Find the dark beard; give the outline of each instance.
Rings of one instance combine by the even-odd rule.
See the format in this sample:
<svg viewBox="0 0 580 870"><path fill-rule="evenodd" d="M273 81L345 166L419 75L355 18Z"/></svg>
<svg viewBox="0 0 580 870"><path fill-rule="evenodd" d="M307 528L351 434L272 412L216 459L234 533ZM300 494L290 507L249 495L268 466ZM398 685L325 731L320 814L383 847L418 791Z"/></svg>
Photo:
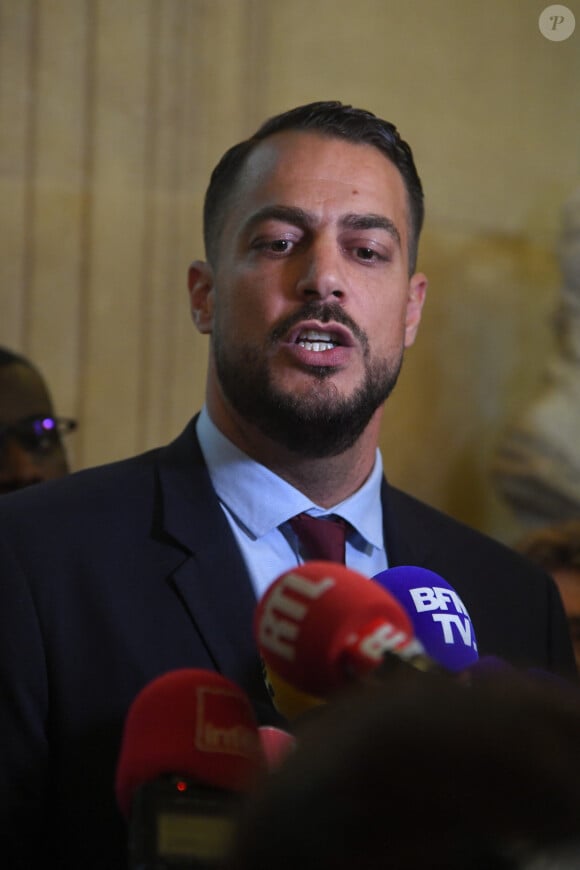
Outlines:
<svg viewBox="0 0 580 870"><path fill-rule="evenodd" d="M367 337L337 303L324 304L311 302L275 328L269 338L269 345L274 344L296 324L304 320L316 319L323 323L333 321L346 325L357 339L363 349L365 372L364 382L350 398L339 397L335 385L329 381L334 369L326 366L308 368L313 376L312 390L306 395L299 396L279 391L272 385L267 363L267 353L247 346L232 358L215 331L213 336L216 371L225 396L242 418L256 426L263 434L303 458L315 459L336 456L353 446L363 432L377 409L385 402L395 385L401 368L403 353L392 366L387 360L371 360Z"/></svg>

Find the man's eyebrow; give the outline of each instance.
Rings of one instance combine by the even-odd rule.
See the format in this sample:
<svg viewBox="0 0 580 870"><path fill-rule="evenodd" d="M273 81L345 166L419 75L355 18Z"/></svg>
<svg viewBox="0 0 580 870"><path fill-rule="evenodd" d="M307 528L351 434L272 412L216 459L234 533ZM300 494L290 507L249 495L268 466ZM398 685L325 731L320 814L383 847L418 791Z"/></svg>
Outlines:
<svg viewBox="0 0 580 870"><path fill-rule="evenodd" d="M383 215L368 213L360 214L352 213L344 216L340 219L340 224L343 228L357 230L382 229L389 233L400 248L401 242L400 233L393 221Z"/></svg>
<svg viewBox="0 0 580 870"><path fill-rule="evenodd" d="M269 205L260 209L249 217L243 229L248 232L261 223L268 220L278 221L307 229L313 228L318 223L315 215L297 206ZM384 229L400 247L401 243L400 233L392 220L383 215L372 213L350 213L340 217L339 224L342 229L360 230L377 229Z"/></svg>
<svg viewBox="0 0 580 870"><path fill-rule="evenodd" d="M244 227L245 232L249 231L261 223L270 220L278 221L300 227L309 228L313 227L316 221L315 216L301 208L293 206L275 205L268 205L260 209L249 217Z"/></svg>

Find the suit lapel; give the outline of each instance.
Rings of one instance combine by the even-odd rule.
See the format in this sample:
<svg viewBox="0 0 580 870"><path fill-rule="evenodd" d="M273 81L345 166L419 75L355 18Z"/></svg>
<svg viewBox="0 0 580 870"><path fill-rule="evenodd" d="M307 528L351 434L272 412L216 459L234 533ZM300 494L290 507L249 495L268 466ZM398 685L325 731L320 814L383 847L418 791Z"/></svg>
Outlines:
<svg viewBox="0 0 580 870"><path fill-rule="evenodd" d="M160 451L158 473L162 529L184 553L172 571L171 580L208 650L217 670L246 687L254 681L257 659L252 627L256 599L245 565L213 489L198 443L194 419L176 440Z"/></svg>
<svg viewBox="0 0 580 870"><path fill-rule="evenodd" d="M181 599L217 670L240 685L251 695L258 710L264 710L264 721L272 720L272 707L264 686L252 630L256 599L248 573L213 488L196 436L194 418L177 439L158 453L158 494L154 524L158 533L171 548L169 579ZM384 481L381 494L385 539L390 566L410 564L424 567L428 564L433 542L424 534L413 510L413 503Z"/></svg>

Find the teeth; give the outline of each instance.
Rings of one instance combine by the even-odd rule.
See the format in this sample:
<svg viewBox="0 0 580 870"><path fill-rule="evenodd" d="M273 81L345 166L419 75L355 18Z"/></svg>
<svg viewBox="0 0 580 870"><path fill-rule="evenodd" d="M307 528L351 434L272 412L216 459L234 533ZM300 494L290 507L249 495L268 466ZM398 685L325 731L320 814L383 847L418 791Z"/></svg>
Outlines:
<svg viewBox="0 0 580 870"><path fill-rule="evenodd" d="M319 342L313 342L301 340L298 343L299 345L308 350L317 352L324 351L334 348L336 344L332 342L325 343Z"/></svg>
<svg viewBox="0 0 580 870"><path fill-rule="evenodd" d="M324 332L312 329L303 331L300 335L300 341L304 340L332 342L333 340L332 335L328 332Z"/></svg>
<svg viewBox="0 0 580 870"><path fill-rule="evenodd" d="M324 332L312 329L303 331L298 338L298 344L308 350L318 352L329 350L337 346L337 343L330 332Z"/></svg>

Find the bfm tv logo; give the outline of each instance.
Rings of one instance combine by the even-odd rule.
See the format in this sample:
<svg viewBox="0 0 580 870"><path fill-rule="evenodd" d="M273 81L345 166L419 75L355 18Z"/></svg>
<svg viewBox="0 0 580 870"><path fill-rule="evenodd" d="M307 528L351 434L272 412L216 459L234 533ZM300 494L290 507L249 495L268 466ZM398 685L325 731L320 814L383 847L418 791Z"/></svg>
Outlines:
<svg viewBox="0 0 580 870"><path fill-rule="evenodd" d="M417 587L408 591L417 614L430 614L432 622L440 625L444 643L450 645L460 642L467 646L477 650L477 645L471 621L467 611L459 596L452 589L444 587Z"/></svg>

